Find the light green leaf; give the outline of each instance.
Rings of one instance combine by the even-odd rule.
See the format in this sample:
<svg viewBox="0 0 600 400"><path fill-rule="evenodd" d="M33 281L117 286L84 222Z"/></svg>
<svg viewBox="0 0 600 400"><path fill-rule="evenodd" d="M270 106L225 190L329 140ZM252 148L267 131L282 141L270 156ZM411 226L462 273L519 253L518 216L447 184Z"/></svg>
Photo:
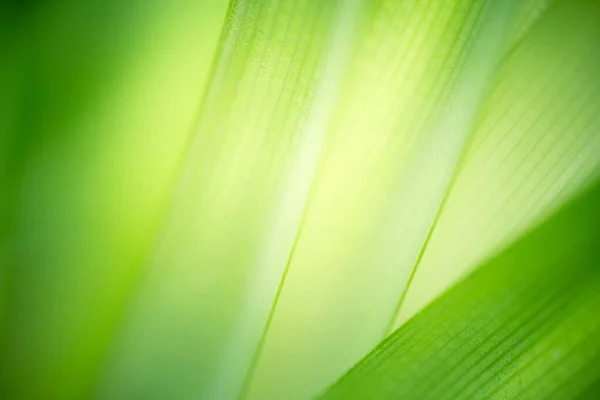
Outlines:
<svg viewBox="0 0 600 400"><path fill-rule="evenodd" d="M321 392L383 339L455 284L550 216L600 176L600 50L600 3L580 0L231 0L225 17L227 0L171 0L167 2L73 0L59 6L44 1L14 1L0 3L0 271L0 398L69 398L144 399L187 398L307 399ZM432 373L443 385L442 367Z"/></svg>
<svg viewBox="0 0 600 400"><path fill-rule="evenodd" d="M317 166L336 90L337 69L344 66L348 30L351 35L356 11L340 10L338 2L240 1L231 4L224 30L224 37L201 113L198 130L193 138L164 230L151 257L113 358L100 392L108 398L138 396L149 398L233 397L239 392L262 333L293 243Z"/></svg>
<svg viewBox="0 0 600 400"><path fill-rule="evenodd" d="M311 396L346 369L385 335L401 292L449 185L476 117L490 77L505 45L505 37L516 4L510 2L402 2L384 1L360 38L333 122L327 157L320 172L298 240L259 355L248 393L248 398L305 398Z"/></svg>
<svg viewBox="0 0 600 400"><path fill-rule="evenodd" d="M600 208L600 184L572 203L444 294L379 345L326 392L323 399L514 399L554 399L593 398L600 378L600 317Z"/></svg>
<svg viewBox="0 0 600 400"><path fill-rule="evenodd" d="M151 257L101 390L104 396L201 397L309 398L339 376L399 324L481 261L512 241L579 190L598 169L598 157L580 157L580 144L592 155L598 144L593 133L597 122L586 119L599 107L591 80L597 59L582 56L594 47L593 7L582 3L457 0L354 2L241 1L232 3L213 75L164 231ZM567 103L570 95L590 92L589 103ZM525 158L531 163L532 179L516 174ZM547 65L539 79L526 79L541 64ZM480 207L483 211L470 222L467 216ZM554 199L555 190L565 188L561 198Z"/></svg>
<svg viewBox="0 0 600 400"><path fill-rule="evenodd" d="M556 3L543 14L536 24L503 61L460 170L407 294L396 327L400 325L455 281L484 260L515 240L525 231L549 215L600 174L600 82L597 78L600 62L598 47L600 31L597 21L600 16L600 9L597 4L576 1Z"/></svg>

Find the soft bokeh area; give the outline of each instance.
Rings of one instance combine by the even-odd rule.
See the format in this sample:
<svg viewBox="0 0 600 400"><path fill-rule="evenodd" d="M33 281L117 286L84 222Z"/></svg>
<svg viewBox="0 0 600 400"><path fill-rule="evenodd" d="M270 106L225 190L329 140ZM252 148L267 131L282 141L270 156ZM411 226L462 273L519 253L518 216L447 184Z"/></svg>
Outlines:
<svg viewBox="0 0 600 400"><path fill-rule="evenodd" d="M600 340L598 257L600 222L597 202L600 171L600 2L592 0L215 0L9 0L0 2L0 399L267 399L311 399L343 377L330 396L450 399L456 398L511 398L529 384L544 399L558 387L567 399L600 383Z"/></svg>
<svg viewBox="0 0 600 400"><path fill-rule="evenodd" d="M87 398L111 353L115 334L140 275L140 268L154 239L185 144L191 134L222 29L227 6L227 0L176 1L55 1L3 1L0 6L0 250L2 339L1 368L2 398Z"/></svg>

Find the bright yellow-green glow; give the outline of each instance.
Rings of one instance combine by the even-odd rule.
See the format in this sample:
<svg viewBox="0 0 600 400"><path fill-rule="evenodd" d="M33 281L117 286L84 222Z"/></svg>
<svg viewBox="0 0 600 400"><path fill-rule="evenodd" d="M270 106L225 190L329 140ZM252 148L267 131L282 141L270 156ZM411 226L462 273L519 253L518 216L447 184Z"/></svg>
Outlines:
<svg viewBox="0 0 600 400"><path fill-rule="evenodd" d="M145 2L125 0L116 5L78 0L59 6L30 1L31 5L0 5L0 241L0 398L196 399L307 399L325 389L387 336L483 263L526 235L599 178L600 166L600 50L599 6L587 0L231 0ZM589 333L573 332L574 343ZM534 249L527 260L539 259Z"/></svg>

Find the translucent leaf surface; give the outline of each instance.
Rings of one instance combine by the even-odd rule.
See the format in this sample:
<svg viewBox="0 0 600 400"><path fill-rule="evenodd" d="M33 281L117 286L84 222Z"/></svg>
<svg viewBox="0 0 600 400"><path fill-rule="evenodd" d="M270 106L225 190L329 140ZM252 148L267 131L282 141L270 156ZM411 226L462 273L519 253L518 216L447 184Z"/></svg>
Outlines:
<svg viewBox="0 0 600 400"><path fill-rule="evenodd" d="M123 330L105 383L106 395L182 396L270 398L309 398L342 373L385 336L479 262L500 250L574 194L598 171L596 120L590 119L598 107L592 78L597 59L587 55L594 47L596 6L584 3L462 1L300 2L295 1L232 2L220 51L200 119L166 225ZM544 73L531 78L542 64Z"/></svg>
<svg viewBox="0 0 600 400"><path fill-rule="evenodd" d="M600 185L567 206L549 220L494 258L420 312L378 346L325 393L322 399L398 399L531 399L594 398L600 375L600 343L598 339L600 320L597 315L600 304L600 214L597 205L600 200Z"/></svg>
<svg viewBox="0 0 600 400"><path fill-rule="evenodd" d="M15 398L202 399L306 399L321 392L386 337L455 284L527 234L600 177L600 4L587 0L230 0L172 0L167 2L73 0L60 5L37 0L0 2L0 397ZM512 373L510 361L468 373L460 382L501 378ZM509 272L480 294L493 312L497 301L517 310L503 295ZM442 391L455 353L443 348L439 370L429 370ZM543 297L541 291L517 301L537 313ZM466 296L458 314L442 313L442 324L466 317ZM574 271L563 289L574 291L584 274ZM522 352L534 351L538 343L521 336ZM543 356L536 371L554 365L554 359ZM409 344L418 363L421 345L419 341ZM385 392L388 378L382 372L377 389ZM519 367L524 379L539 373ZM558 324L568 311L544 322ZM400 389L417 394L409 381ZM451 388L469 397L472 389Z"/></svg>
<svg viewBox="0 0 600 400"><path fill-rule="evenodd" d="M588 184L600 171L600 86L596 75L600 65L599 49L600 31L598 23L600 11L597 5L585 2L561 2L548 9L531 29L503 60L461 167L411 285L396 324L398 326L475 265L513 241L527 229L549 215L568 199Z"/></svg>

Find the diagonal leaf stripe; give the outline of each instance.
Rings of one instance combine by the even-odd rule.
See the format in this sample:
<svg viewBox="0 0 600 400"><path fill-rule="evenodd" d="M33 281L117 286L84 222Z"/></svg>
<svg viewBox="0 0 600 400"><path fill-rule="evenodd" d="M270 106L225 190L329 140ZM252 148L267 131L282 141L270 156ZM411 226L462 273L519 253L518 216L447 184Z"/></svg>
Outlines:
<svg viewBox="0 0 600 400"><path fill-rule="evenodd" d="M323 395L323 399L404 398L408 399L569 398L592 398L600 376L598 361L600 357L600 320L597 313L600 306L600 212L597 205L600 201L600 183L560 210L557 214L459 283L400 328L345 375Z"/></svg>
<svg viewBox="0 0 600 400"><path fill-rule="evenodd" d="M237 1L231 4L213 74L164 229L142 277L100 389L103 396L232 398L239 394L250 399L311 397L352 365L382 338L484 259L503 248L581 189L598 169L595 113L598 109L597 88L592 79L598 57L583 56L595 47L587 37L596 37L594 6L541 0L364 1L302 2L287 0Z"/></svg>
<svg viewBox="0 0 600 400"><path fill-rule="evenodd" d="M307 399L322 393L326 398L403 398L430 399L595 397L600 371L598 252L600 153L600 2L595 0L171 0L167 2L120 1L118 5L72 0L58 7L38 1L1 4L0 117L0 331L0 398L17 399ZM352 365L358 365L326 392Z"/></svg>
<svg viewBox="0 0 600 400"><path fill-rule="evenodd" d="M554 3L504 59L499 69L461 168L405 299L396 327L400 325L458 278L513 241L530 227L537 224L597 177L600 170L600 96L600 86L596 77L600 62L597 43L600 37L597 21L600 11L597 4L575 1Z"/></svg>

